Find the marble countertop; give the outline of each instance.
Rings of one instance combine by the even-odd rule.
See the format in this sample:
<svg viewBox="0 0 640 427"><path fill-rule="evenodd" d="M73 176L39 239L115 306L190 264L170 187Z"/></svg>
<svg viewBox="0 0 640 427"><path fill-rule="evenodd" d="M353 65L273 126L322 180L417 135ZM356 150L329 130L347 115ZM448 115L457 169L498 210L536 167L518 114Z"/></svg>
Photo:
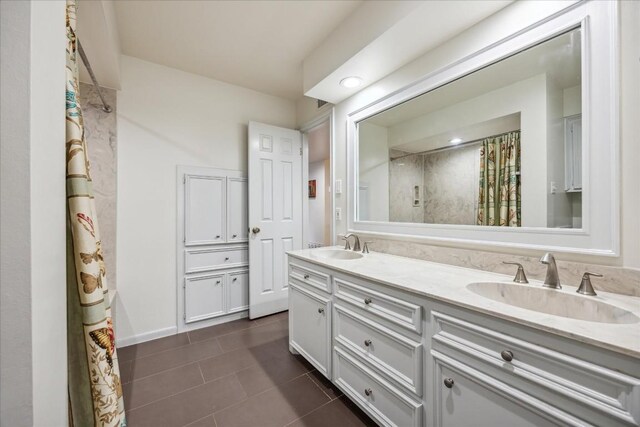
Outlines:
<svg viewBox="0 0 640 427"><path fill-rule="evenodd" d="M493 316L624 354L640 358L640 323L602 323L557 316L518 307L483 297L467 289L467 284L475 282L503 282L512 283L513 276L506 275L374 252L364 254L363 258L352 260L331 259L317 256L318 251L330 249L344 250L340 246L331 248L307 249L288 252L289 256L396 288ZM640 298L598 291L598 296L584 296L575 293L576 287L563 284L562 290L545 289L553 299L553 293L565 293L577 297L576 301L596 299L628 311L640 319ZM543 286L540 281L531 281L528 285L513 285L516 286Z"/></svg>

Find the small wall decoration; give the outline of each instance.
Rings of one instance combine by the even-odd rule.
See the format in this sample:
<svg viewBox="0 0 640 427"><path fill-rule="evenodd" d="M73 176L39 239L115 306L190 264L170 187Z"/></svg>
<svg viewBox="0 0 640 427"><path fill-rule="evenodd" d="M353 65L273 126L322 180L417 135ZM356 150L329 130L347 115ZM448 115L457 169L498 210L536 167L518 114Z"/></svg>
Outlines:
<svg viewBox="0 0 640 427"><path fill-rule="evenodd" d="M316 198L316 181L315 179L313 180L309 180L308 184L308 188L309 198Z"/></svg>

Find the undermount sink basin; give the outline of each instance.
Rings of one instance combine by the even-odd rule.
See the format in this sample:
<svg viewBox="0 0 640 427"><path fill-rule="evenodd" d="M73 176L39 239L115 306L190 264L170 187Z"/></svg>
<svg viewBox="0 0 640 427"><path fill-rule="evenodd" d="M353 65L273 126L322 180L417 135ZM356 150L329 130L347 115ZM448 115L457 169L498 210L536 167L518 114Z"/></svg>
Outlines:
<svg viewBox="0 0 640 427"><path fill-rule="evenodd" d="M521 285L509 283L493 282L477 282L467 285L467 289L480 296L499 302L526 309L557 316L579 320L602 323L621 324L630 324L640 322L639 318L631 312L591 297L545 288L538 285Z"/></svg>
<svg viewBox="0 0 640 427"><path fill-rule="evenodd" d="M360 253L346 250L338 249L329 249L325 250L320 250L311 252L312 256L322 259L345 260L350 260L359 259L364 256Z"/></svg>

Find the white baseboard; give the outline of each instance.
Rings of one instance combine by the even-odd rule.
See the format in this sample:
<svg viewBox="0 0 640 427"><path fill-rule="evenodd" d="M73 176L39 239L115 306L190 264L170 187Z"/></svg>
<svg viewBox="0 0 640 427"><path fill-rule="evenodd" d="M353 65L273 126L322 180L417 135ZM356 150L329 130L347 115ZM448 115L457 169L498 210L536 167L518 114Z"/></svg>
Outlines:
<svg viewBox="0 0 640 427"><path fill-rule="evenodd" d="M155 339L177 334L177 326L173 326L132 336L124 338L116 338L117 347L124 347L135 344L138 344Z"/></svg>

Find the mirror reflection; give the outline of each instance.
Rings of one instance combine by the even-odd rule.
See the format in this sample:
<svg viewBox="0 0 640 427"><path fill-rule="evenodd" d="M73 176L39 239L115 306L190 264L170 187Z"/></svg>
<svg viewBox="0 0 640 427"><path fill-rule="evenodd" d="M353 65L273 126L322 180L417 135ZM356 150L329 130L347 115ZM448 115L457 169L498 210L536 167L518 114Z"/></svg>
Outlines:
<svg viewBox="0 0 640 427"><path fill-rule="evenodd" d="M359 221L369 221L521 227L582 228L581 71L580 28L556 37L378 114L358 123L358 179L357 216Z"/></svg>

